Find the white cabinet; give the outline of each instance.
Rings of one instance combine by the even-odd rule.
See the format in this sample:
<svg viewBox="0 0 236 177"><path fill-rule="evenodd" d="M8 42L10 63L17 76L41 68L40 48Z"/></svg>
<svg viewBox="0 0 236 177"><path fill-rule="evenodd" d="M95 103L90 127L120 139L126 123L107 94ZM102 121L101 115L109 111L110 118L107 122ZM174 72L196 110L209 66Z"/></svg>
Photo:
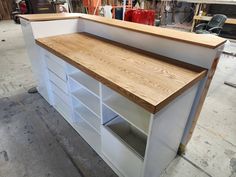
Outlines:
<svg viewBox="0 0 236 177"><path fill-rule="evenodd" d="M30 60L33 73L37 83L37 89L40 94L51 104L52 104L50 96L48 89L48 77L47 75L45 62L42 55L41 55L43 50L44 52L45 50L35 45L35 39L34 39L32 30L30 22L29 22L25 20L21 19L21 25L22 31L24 35L25 44L27 49L28 55Z"/></svg>
<svg viewBox="0 0 236 177"><path fill-rule="evenodd" d="M85 73L62 60L56 56L42 49L41 50L42 53L41 64L44 63L44 70L48 75L48 94L51 95L52 104L55 108L71 125L85 140L120 176L129 177L148 177L153 177L161 172L175 156L189 113L191 107L191 103L186 110L181 112L181 119L173 118L179 110L175 109L171 112L167 112L172 109L174 103L175 108L186 102L192 103L196 92L197 84L192 89L177 97L175 101L156 114L152 114L140 106L94 79ZM178 126L172 126L172 120L178 121ZM163 134L164 130L170 133ZM152 169L148 164L152 164ZM172 148L168 149L169 144ZM170 138L175 135L174 139ZM159 165L155 168L155 164ZM162 143L167 140L165 144Z"/></svg>

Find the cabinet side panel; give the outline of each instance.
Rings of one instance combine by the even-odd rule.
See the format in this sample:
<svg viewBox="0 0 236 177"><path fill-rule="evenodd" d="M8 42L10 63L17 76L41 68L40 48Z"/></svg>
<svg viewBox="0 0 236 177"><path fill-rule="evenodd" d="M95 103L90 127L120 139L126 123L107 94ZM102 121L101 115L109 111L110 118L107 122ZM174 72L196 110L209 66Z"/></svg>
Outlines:
<svg viewBox="0 0 236 177"><path fill-rule="evenodd" d="M41 55L40 47L36 46L34 38L33 33L30 22L27 21L23 19L21 19L21 26L27 51L29 59L30 59L32 71L35 79L36 79L37 83L37 89L42 96L51 104L52 104L48 91L47 83L46 80L47 78L45 68L45 64Z"/></svg>
<svg viewBox="0 0 236 177"><path fill-rule="evenodd" d="M178 97L172 102L164 108L159 112L155 114L151 128L147 146L146 153L144 171L144 177L158 177L161 173L175 157L179 146L188 117L196 94L199 83L198 83Z"/></svg>

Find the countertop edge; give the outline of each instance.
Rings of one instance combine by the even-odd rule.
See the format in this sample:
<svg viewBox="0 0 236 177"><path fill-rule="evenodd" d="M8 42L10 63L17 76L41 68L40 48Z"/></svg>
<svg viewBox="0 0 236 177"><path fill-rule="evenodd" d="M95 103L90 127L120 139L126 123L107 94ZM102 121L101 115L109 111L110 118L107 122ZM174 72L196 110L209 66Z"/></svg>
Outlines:
<svg viewBox="0 0 236 177"><path fill-rule="evenodd" d="M73 66L79 69L98 81L102 83L108 87L114 90L122 95L140 106L149 112L153 114L157 113L159 111L180 95L199 81L206 76L207 72L206 70L201 71L194 79L178 90L164 100L159 103L155 105L152 104L143 99L128 91L116 84L99 75L91 70L80 64L74 61L62 53L58 52L46 45L41 42L40 39L36 39L35 41L37 45L39 45L53 54L67 62Z"/></svg>

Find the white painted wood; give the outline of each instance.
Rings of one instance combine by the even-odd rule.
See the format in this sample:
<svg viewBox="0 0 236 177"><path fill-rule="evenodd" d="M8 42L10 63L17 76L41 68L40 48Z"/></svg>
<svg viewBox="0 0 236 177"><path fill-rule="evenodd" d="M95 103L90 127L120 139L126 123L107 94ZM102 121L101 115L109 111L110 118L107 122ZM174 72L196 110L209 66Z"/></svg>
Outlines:
<svg viewBox="0 0 236 177"><path fill-rule="evenodd" d="M102 104L102 123L103 125L110 121L119 115L113 111L104 104Z"/></svg>
<svg viewBox="0 0 236 177"><path fill-rule="evenodd" d="M55 62L50 58L49 59L46 55L45 57L45 61L46 61L47 68L57 75L58 77L62 79L62 80L66 82L67 81L67 77L66 73L65 68L64 68L59 64Z"/></svg>
<svg viewBox="0 0 236 177"><path fill-rule="evenodd" d="M100 117L100 100L89 92L83 88L81 88L76 91L71 93L72 97L73 96L85 106L97 116Z"/></svg>
<svg viewBox="0 0 236 177"><path fill-rule="evenodd" d="M80 31L80 27L78 24L78 19L67 19L65 20L61 20L47 21L43 21L31 22L33 33L35 39L45 37L59 35L64 34L75 33Z"/></svg>
<svg viewBox="0 0 236 177"><path fill-rule="evenodd" d="M53 82L58 87L66 93L68 93L68 90L66 82L64 81L56 75L56 74L49 70L48 72L49 74L49 80Z"/></svg>
<svg viewBox="0 0 236 177"><path fill-rule="evenodd" d="M67 64L66 67L66 73L69 75L75 73L79 71L79 69L78 69L73 66L69 64Z"/></svg>
<svg viewBox="0 0 236 177"><path fill-rule="evenodd" d="M24 37L24 39L27 50L28 55L30 60L33 73L35 80L36 78L37 85L37 89L40 94L50 103L48 104L52 104L52 97L48 92L48 78L47 73L45 70L45 65L43 61L42 53L42 49L39 47L35 45L32 28L31 29L31 24L27 21L23 19L21 19L21 26Z"/></svg>
<svg viewBox="0 0 236 177"><path fill-rule="evenodd" d="M99 82L81 71L79 71L77 72L69 75L69 77L70 77L74 80L78 82L80 84L85 87L90 91L97 96L99 96Z"/></svg>
<svg viewBox="0 0 236 177"><path fill-rule="evenodd" d="M61 98L61 101L62 99L64 103L70 107L71 107L71 103L69 95L67 94L59 88L52 82L50 80L51 87L51 91L57 95Z"/></svg>
<svg viewBox="0 0 236 177"><path fill-rule="evenodd" d="M211 72L209 73L208 71L208 74L206 78L205 78L201 81L200 82L198 90L195 98L193 104L191 111L189 115L188 119L184 132L183 136L181 141L183 145L187 144L188 138L189 138L189 134L191 130L193 122L194 119L196 114L197 108L199 104L201 96L204 90L206 82L207 82L207 77L208 79L209 74L211 74ZM220 58L221 52L222 51L223 51L224 46L220 46L222 47L219 47L218 52L217 52L215 57L214 57L215 59Z"/></svg>
<svg viewBox="0 0 236 177"><path fill-rule="evenodd" d="M46 55L48 55L50 59L54 62L59 64L60 65L64 68L66 68L66 62L60 58L46 50L45 51Z"/></svg>
<svg viewBox="0 0 236 177"><path fill-rule="evenodd" d="M69 76L68 77L68 81L69 87L68 87L70 92L74 92L79 89L82 88L81 84L78 84L78 82L74 80L74 79Z"/></svg>
<svg viewBox="0 0 236 177"><path fill-rule="evenodd" d="M92 127L96 131L100 134L100 126L101 126L100 122L100 118L95 115L89 110L84 106L81 104L79 104L79 105L75 107L75 110L76 114L77 114Z"/></svg>
<svg viewBox="0 0 236 177"><path fill-rule="evenodd" d="M72 125L72 126L82 137L98 154L101 154L101 136L90 126L83 120L80 120L75 123L70 124ZM78 116L78 114L77 116L77 120L82 118L80 118Z"/></svg>
<svg viewBox="0 0 236 177"><path fill-rule="evenodd" d="M168 39L157 37L150 35L132 31L103 24L92 21L89 21L85 19L79 19L83 25L83 28L80 28L85 32L87 32L111 40L127 45L144 50L148 51L184 62L199 66L209 69L211 68L213 62L217 55L217 53L221 53L225 45L223 45L215 49L204 48L204 47L186 43L179 41L175 41ZM196 108L199 102L199 96L202 92L201 89L205 87L206 82L203 82L196 96L189 119L185 129L185 132L182 139L182 144L186 144L187 138L195 116Z"/></svg>
<svg viewBox="0 0 236 177"><path fill-rule="evenodd" d="M118 116L106 124L105 125L106 129L107 128L119 139L129 148L136 153L136 155L140 157L143 160L145 152L146 146L147 136L142 133L126 121L122 118Z"/></svg>
<svg viewBox="0 0 236 177"><path fill-rule="evenodd" d="M77 19L37 22L28 22L22 19L22 28L26 42L27 48L32 65L33 72L37 81L39 93L49 102L53 103L56 109L73 127L88 143L116 172L119 176L132 177L157 177L161 172L175 156L189 115L192 116L198 102L198 98L205 84L204 79L201 83L200 86L196 85L181 95L155 115L150 114L145 110L112 90L107 88L97 81L88 77L87 75L81 72L77 75L79 70L73 67L47 51L36 46L34 39L37 38L83 31L141 49L155 53L209 69L220 48L216 49L210 49L194 45L141 33L115 27L82 19ZM140 146L131 146L130 140L124 139L129 132L134 132L138 135L142 134L138 131L140 131L148 136L146 147L145 155L135 148ZM187 127L191 126L192 120L190 117ZM101 126L101 137L99 134L99 126ZM67 80L67 73L72 76ZM126 127L128 121L130 129ZM117 116L121 116L124 120L118 118ZM102 116L101 122L98 118ZM140 153L144 160L140 158ZM99 124L105 124L107 127ZM50 83L49 79L54 82Z"/></svg>
<svg viewBox="0 0 236 177"><path fill-rule="evenodd" d="M210 68L213 61L216 53L218 49L211 49L200 46L185 43L180 41L176 41L147 34L142 33L107 25L96 22L83 19L79 19L79 21L83 21L83 25L82 31L93 34L104 38L137 48L155 53L161 55L172 58L195 65L200 66L206 68Z"/></svg>
<svg viewBox="0 0 236 177"><path fill-rule="evenodd" d="M136 155L130 148L127 148L127 146L115 136L106 128L103 125L101 128L102 149L103 154L107 157L112 164L126 177L140 177L140 174L143 163L143 160Z"/></svg>
<svg viewBox="0 0 236 177"><path fill-rule="evenodd" d="M54 93L53 96L53 105L54 107L65 119L66 120L70 123L72 120L71 109L68 105L67 106L64 102L58 95Z"/></svg>
<svg viewBox="0 0 236 177"><path fill-rule="evenodd" d="M158 177L161 173L175 157L179 146L188 117L198 88L199 83L198 83L178 97L164 108L160 112L156 113L152 123L152 126L150 134L148 137L148 145L146 151L147 151L145 159L145 164L143 177Z"/></svg>
<svg viewBox="0 0 236 177"><path fill-rule="evenodd" d="M104 92L103 97L103 103L113 111L118 114L134 126L144 133L147 134L148 132L150 117L150 113L144 109L126 98L105 86L102 87L102 92Z"/></svg>

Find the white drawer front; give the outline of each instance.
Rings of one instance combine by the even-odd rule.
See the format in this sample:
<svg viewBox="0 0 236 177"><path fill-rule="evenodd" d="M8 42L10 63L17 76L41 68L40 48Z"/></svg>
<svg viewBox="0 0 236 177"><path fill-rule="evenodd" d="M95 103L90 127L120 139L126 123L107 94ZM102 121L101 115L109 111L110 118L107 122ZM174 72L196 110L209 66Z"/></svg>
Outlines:
<svg viewBox="0 0 236 177"><path fill-rule="evenodd" d="M51 53L50 57L53 61L59 64L63 67L66 68L66 62L60 58L52 54Z"/></svg>
<svg viewBox="0 0 236 177"><path fill-rule="evenodd" d="M141 170L143 166L143 162L131 149L126 146L106 128L103 125L101 129L102 145L102 152L125 177L140 177L141 173Z"/></svg>
<svg viewBox="0 0 236 177"><path fill-rule="evenodd" d="M59 88L52 82L51 81L51 86L52 92L59 96L64 102L66 104L69 106L71 106L70 98L68 94L67 94Z"/></svg>
<svg viewBox="0 0 236 177"><path fill-rule="evenodd" d="M51 81L58 87L66 93L68 93L67 84L65 81L60 78L55 74L53 72L49 71L48 74L49 72L49 80Z"/></svg>
<svg viewBox="0 0 236 177"><path fill-rule="evenodd" d="M46 63L49 70L50 70L63 80L66 81L67 79L66 73L64 67L59 64L51 59L52 58L45 58Z"/></svg>
<svg viewBox="0 0 236 177"><path fill-rule="evenodd" d="M72 118L71 118L72 116L70 107L64 103L62 99L56 94L53 94L54 102L54 107L65 119L69 122L71 122Z"/></svg>

